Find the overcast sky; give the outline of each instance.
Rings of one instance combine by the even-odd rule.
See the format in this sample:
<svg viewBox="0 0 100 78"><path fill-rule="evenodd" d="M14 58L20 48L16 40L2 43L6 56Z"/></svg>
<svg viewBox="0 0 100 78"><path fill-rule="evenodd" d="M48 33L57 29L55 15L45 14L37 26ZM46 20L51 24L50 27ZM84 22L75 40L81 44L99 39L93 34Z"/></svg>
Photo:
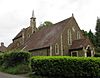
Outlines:
<svg viewBox="0 0 100 78"><path fill-rule="evenodd" d="M30 22L30 18L32 15L32 11L34 8L35 14L35 15L37 23L37 28L39 24L47 20L48 21L50 21L54 23L58 22L65 19L69 17L74 13L74 17L75 17L77 22L81 29L83 29L87 31L91 30L90 29L94 32L95 32L95 28L97 16L100 16L100 0L0 0L0 42L4 42L7 47L12 41L12 40L22 28L24 28L28 27Z"/></svg>

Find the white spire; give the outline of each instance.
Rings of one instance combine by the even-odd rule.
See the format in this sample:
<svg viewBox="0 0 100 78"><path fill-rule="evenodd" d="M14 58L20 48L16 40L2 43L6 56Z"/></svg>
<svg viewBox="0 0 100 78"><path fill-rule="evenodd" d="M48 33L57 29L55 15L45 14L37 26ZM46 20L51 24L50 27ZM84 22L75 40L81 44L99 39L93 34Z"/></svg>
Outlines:
<svg viewBox="0 0 100 78"><path fill-rule="evenodd" d="M32 12L32 17L34 17L34 9Z"/></svg>

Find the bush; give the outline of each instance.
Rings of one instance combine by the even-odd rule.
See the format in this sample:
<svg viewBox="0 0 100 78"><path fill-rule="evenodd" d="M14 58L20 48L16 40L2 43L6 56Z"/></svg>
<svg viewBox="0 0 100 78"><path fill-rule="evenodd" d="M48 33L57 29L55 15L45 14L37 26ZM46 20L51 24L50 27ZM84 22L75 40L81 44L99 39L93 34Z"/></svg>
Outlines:
<svg viewBox="0 0 100 78"><path fill-rule="evenodd" d="M3 68L2 67L1 71L12 74L21 74L29 72L30 68L29 70L29 67L26 65L21 64L13 67L9 67L5 69Z"/></svg>
<svg viewBox="0 0 100 78"><path fill-rule="evenodd" d="M29 52L6 52L8 53L4 53L3 58L3 66L6 67L11 67L21 64L29 64L30 54Z"/></svg>
<svg viewBox="0 0 100 78"><path fill-rule="evenodd" d="M20 73L26 73L30 71L30 58L31 56L29 52L19 51L20 52L15 51L17 52L7 52L1 55L0 56L0 71L1 71L14 74L20 74L18 73L22 74Z"/></svg>
<svg viewBox="0 0 100 78"><path fill-rule="evenodd" d="M4 64L3 63L3 54L0 54L0 65Z"/></svg>
<svg viewBox="0 0 100 78"><path fill-rule="evenodd" d="M57 76L66 77L72 77L87 76L92 76L90 77L95 76L99 76L100 68L100 58L95 58L91 57L93 58L89 57L91 58L81 57L70 57L62 56L64 57L60 56L51 56L53 57L49 56L45 57L47 56L40 57L38 56L36 57L32 57L31 61L31 65L32 71L33 72L37 75L51 76L55 76L59 77Z"/></svg>

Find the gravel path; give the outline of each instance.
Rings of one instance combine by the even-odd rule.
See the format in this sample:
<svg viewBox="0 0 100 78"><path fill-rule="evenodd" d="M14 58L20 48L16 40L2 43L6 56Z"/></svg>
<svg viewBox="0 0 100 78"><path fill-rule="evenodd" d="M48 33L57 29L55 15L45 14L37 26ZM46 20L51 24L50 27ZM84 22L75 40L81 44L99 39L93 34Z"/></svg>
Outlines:
<svg viewBox="0 0 100 78"><path fill-rule="evenodd" d="M21 76L8 74L0 72L0 78L30 78L28 77L23 77Z"/></svg>

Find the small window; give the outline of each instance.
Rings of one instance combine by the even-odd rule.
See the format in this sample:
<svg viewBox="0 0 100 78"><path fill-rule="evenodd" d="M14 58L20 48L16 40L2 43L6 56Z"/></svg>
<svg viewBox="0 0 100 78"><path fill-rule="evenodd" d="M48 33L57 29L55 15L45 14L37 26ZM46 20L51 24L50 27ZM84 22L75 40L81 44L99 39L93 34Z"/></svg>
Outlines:
<svg viewBox="0 0 100 78"><path fill-rule="evenodd" d="M57 54L58 56L59 52L59 46L56 42L55 47L55 54Z"/></svg>
<svg viewBox="0 0 100 78"><path fill-rule="evenodd" d="M71 54L71 56L78 56L78 51L72 51Z"/></svg>

